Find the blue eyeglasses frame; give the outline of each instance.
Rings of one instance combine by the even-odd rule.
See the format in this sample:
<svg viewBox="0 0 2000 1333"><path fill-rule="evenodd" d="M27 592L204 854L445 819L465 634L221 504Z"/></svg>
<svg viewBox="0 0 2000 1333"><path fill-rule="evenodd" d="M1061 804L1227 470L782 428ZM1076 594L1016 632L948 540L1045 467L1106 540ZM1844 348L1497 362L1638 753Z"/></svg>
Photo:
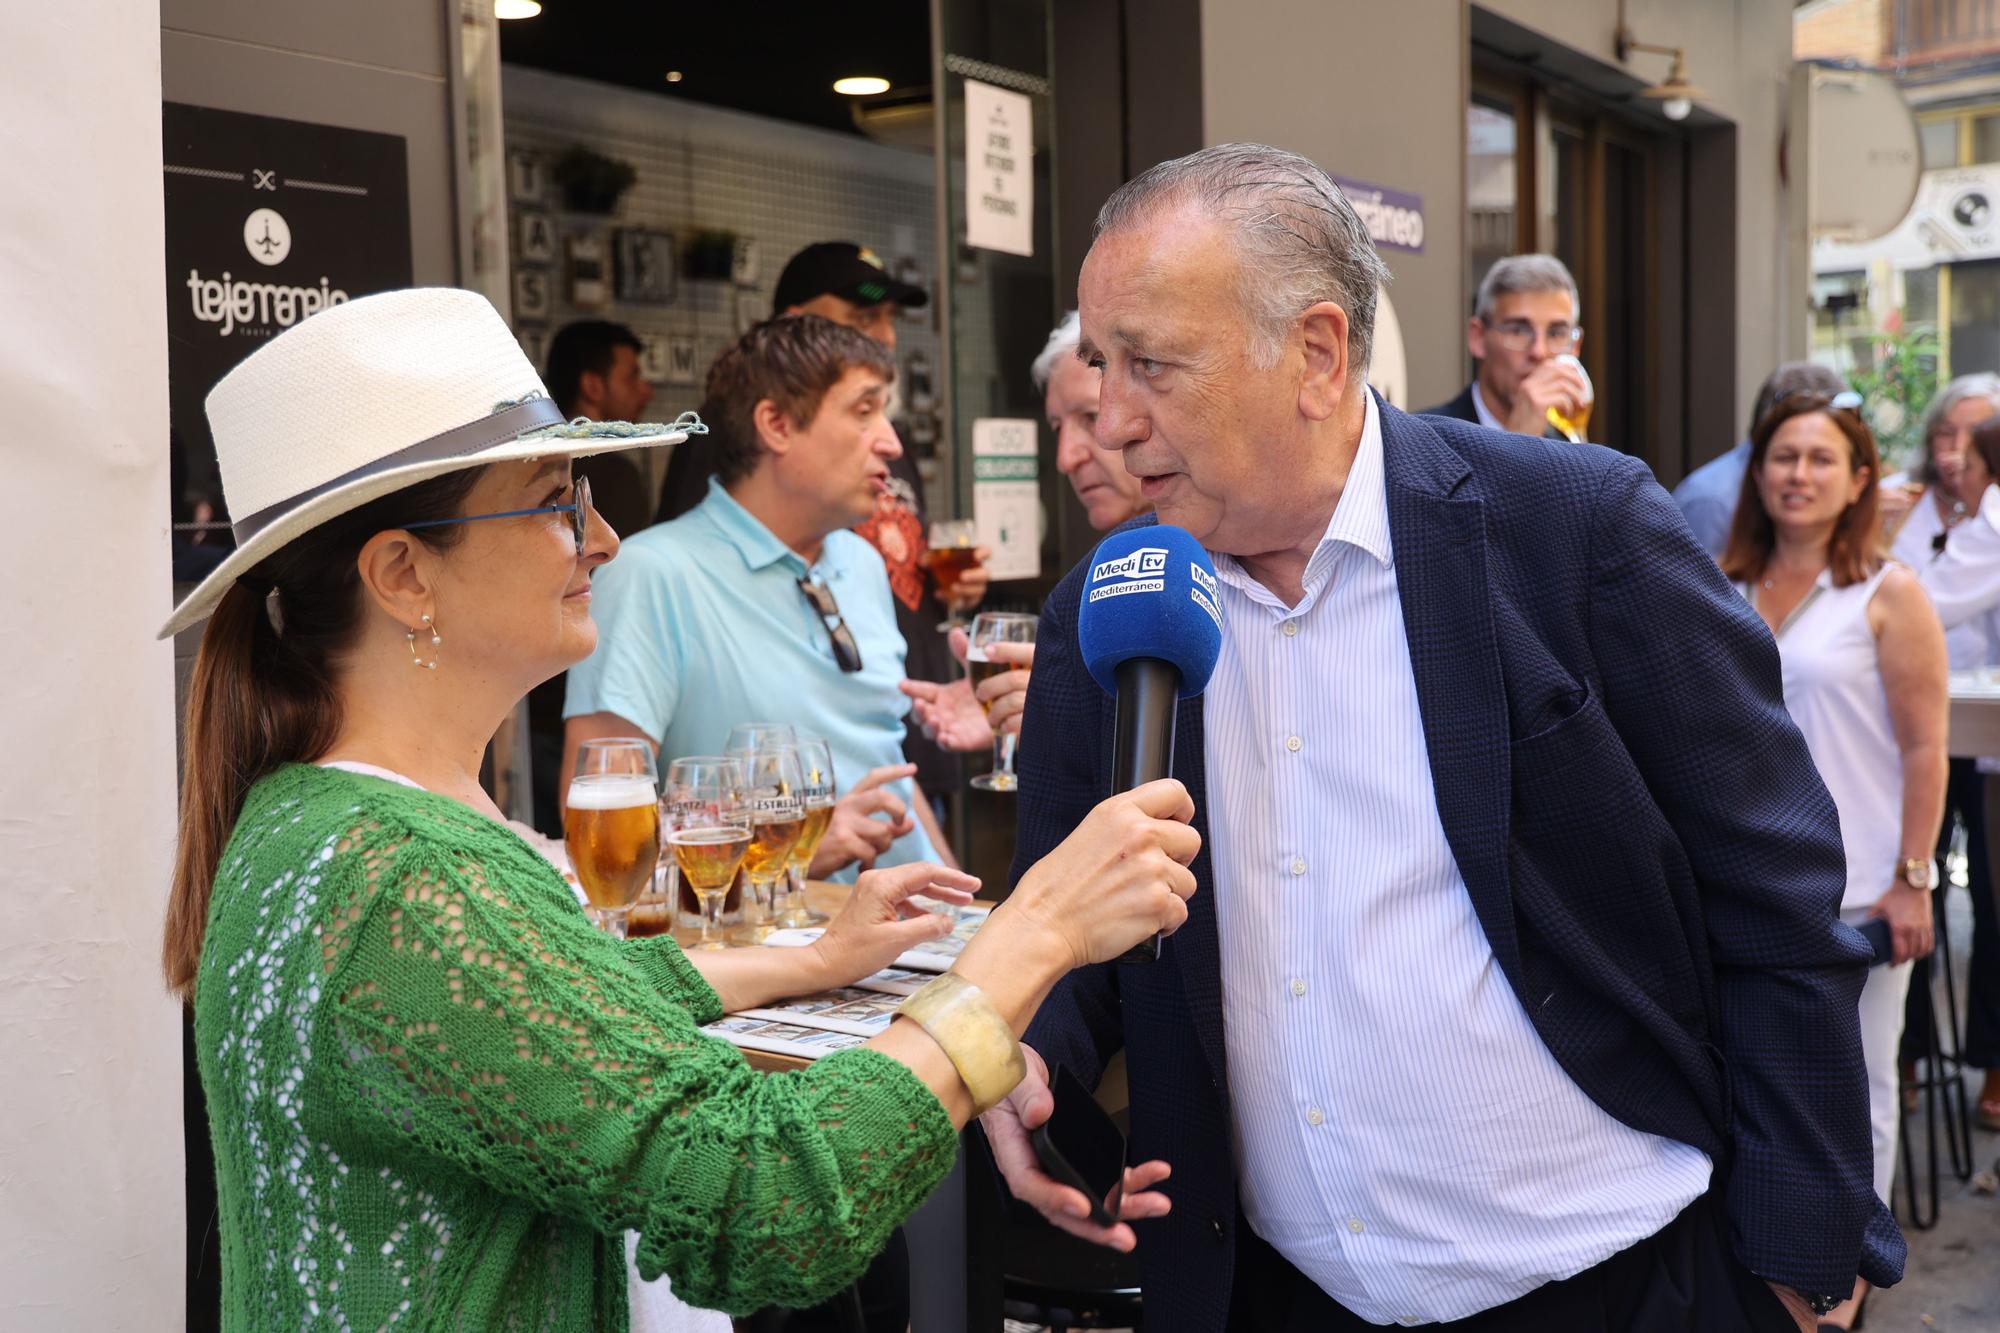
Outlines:
<svg viewBox="0 0 2000 1333"><path fill-rule="evenodd" d="M544 506L508 511L501 511L403 524L402 529L411 531L477 521L526 516L548 513L569 513L577 556L582 556L585 550L587 527L587 511L594 512L588 478L578 474L573 481L575 499L571 504Z"/></svg>

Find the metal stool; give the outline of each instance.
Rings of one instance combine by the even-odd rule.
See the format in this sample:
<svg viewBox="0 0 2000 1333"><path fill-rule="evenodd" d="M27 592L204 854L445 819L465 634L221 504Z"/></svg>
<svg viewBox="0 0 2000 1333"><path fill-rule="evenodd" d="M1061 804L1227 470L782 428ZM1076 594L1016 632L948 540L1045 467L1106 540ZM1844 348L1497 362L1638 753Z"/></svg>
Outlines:
<svg viewBox="0 0 2000 1333"><path fill-rule="evenodd" d="M1899 1166L1907 1203L1905 1221L1916 1230L1929 1230L1937 1224L1940 1194L1939 1128L1941 1124L1954 1177L1963 1183L1973 1173L1972 1118L1963 1078L1964 1064L1958 1022L1957 978L1945 919L1945 889L1934 894L1934 950L1930 959L1932 994L1930 1031L1925 1036L1920 1077L1901 1086L1917 1091L1927 1134L1928 1207L1920 1199L1910 1129L1911 1111L1899 1110ZM1942 1009L1937 1002L1936 987L1941 976L1944 995Z"/></svg>

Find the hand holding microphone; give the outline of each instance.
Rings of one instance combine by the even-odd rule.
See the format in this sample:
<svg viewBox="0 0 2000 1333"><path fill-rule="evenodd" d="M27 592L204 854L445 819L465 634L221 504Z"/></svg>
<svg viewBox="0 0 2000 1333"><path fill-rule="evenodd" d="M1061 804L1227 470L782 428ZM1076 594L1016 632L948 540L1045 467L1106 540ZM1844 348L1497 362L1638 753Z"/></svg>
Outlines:
<svg viewBox="0 0 2000 1333"><path fill-rule="evenodd" d="M1202 692L1220 653L1222 628L1215 572L1207 554L1187 532L1165 524L1114 532L1094 551L1078 612L1078 652L1094 680L1116 699L1111 782L1113 793L1132 790L1171 776L1178 701ZM1156 936L1123 955L1123 961L1154 961L1160 954L1160 938Z"/></svg>

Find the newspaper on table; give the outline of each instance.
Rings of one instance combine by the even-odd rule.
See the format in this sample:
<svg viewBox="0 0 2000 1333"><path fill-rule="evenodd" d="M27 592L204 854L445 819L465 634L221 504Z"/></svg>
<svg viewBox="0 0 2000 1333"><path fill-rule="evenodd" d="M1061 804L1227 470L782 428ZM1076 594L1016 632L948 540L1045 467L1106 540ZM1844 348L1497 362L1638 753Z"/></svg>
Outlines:
<svg viewBox="0 0 2000 1333"><path fill-rule="evenodd" d="M887 1029L900 1003L937 973L946 970L992 909L985 905L958 910L958 922L952 934L921 945L900 956L895 965L847 986L733 1013L701 1030L743 1048L811 1060L860 1044ZM808 945L822 933L817 927L775 931L764 943L781 947Z"/></svg>
<svg viewBox="0 0 2000 1333"><path fill-rule="evenodd" d="M991 904L956 909L957 923L951 934L920 944L896 958L895 967L927 973L938 973L948 970L969 941L990 914ZM816 941L823 931L818 926L775 930L762 942L767 945L781 947L803 947Z"/></svg>

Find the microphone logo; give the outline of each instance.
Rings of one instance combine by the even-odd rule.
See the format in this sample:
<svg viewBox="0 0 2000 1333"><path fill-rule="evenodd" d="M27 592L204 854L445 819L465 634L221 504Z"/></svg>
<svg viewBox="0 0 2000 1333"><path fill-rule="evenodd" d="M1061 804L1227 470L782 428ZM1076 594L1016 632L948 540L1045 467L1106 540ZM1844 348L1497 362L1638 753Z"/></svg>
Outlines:
<svg viewBox="0 0 2000 1333"><path fill-rule="evenodd" d="M1167 549L1155 547L1141 547L1115 559L1100 562L1093 566L1088 601L1096 602L1106 598L1138 593L1162 592L1169 556Z"/></svg>
<svg viewBox="0 0 2000 1333"><path fill-rule="evenodd" d="M1222 627L1222 618L1219 608L1214 599L1217 591L1216 577L1204 569L1199 562L1190 561L1189 567L1192 583L1190 591L1191 598L1214 622L1219 631Z"/></svg>

